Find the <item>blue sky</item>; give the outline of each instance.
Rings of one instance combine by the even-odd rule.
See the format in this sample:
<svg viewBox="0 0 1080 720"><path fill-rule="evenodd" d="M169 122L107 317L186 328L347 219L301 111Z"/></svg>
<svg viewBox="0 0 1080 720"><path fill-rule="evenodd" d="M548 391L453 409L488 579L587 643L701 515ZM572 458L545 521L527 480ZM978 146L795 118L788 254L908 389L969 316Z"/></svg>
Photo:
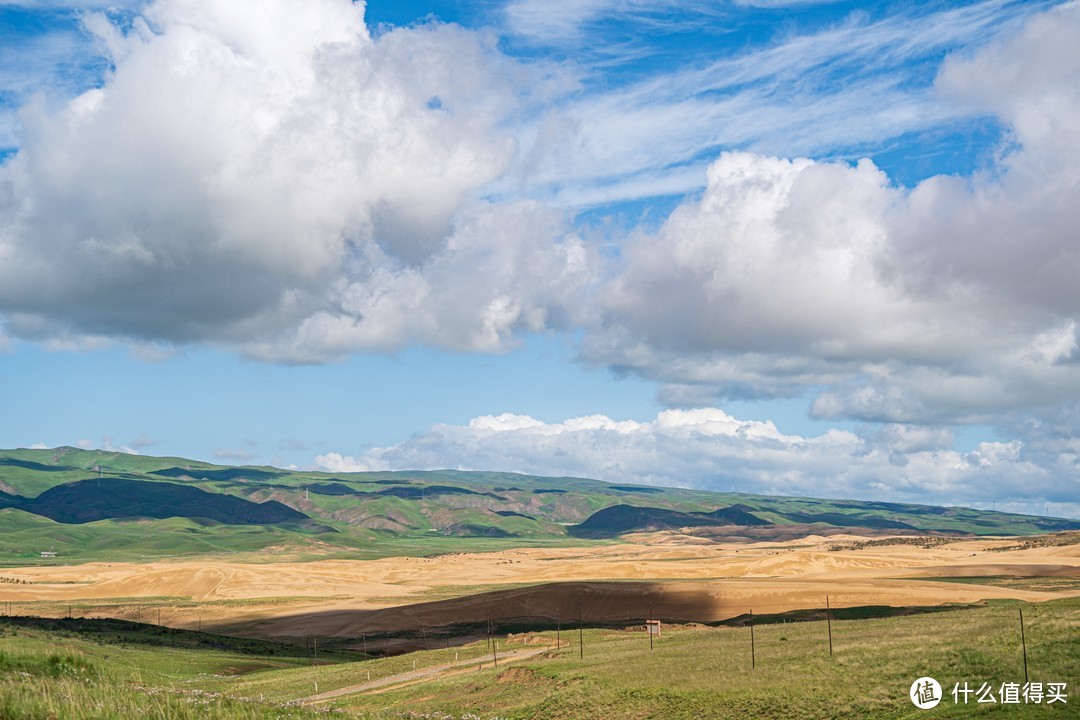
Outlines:
<svg viewBox="0 0 1080 720"><path fill-rule="evenodd" d="M0 430L3 446L79 444L220 461L347 470L449 467L494 469L775 493L914 500L1080 515L1080 420L1075 161L1080 160L1078 6L1069 2L898 2L558 0L403 2L163 0L148 3L0 2Z"/></svg>

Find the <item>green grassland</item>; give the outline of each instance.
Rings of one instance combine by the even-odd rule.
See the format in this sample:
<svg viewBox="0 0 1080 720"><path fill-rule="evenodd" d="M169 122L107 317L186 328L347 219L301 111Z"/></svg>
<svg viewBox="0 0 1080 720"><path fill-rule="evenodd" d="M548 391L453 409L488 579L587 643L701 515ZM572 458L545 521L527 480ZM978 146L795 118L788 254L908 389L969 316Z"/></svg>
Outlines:
<svg viewBox="0 0 1080 720"><path fill-rule="evenodd" d="M371 712L378 706L381 717L472 714L508 718L694 719L699 718L901 718L922 716L906 697L912 681L926 674L940 680L947 698L934 712L934 717L969 717L989 711L1003 717L1075 717L1075 707L1036 705L981 707L953 703L951 691L955 683L991 684L996 695L1002 682L1025 682L1016 604L1009 604L874 620L833 620L834 655L829 656L827 622L781 623L755 627L756 667L751 667L749 628L669 628L650 650L643 632L585 631L585 658L579 658L575 632L569 633L573 646L552 657L523 662L518 669L469 673L371 696L359 695L337 701L342 707ZM1031 679L1046 682L1066 682L1075 694L1080 677L1080 603L1070 601L1024 607Z"/></svg>
<svg viewBox="0 0 1080 720"><path fill-rule="evenodd" d="M1037 592L1067 592L1080 590L1080 577L1035 577L1013 576L975 576L973 577L951 577L933 578L934 581L1002 587Z"/></svg>
<svg viewBox="0 0 1080 720"><path fill-rule="evenodd" d="M504 538L472 537L449 537L433 532L400 533L357 529L332 521L326 523L332 530L300 524L282 525L233 526L182 518L121 520L105 520L79 525L63 524L18 510L2 509L0 515L0 565L7 567L52 565L88 562L142 562L174 557L227 557L232 561L251 562L304 561L326 559L376 559L386 557L421 557L454 552L484 552L516 547L558 547L597 544L563 536ZM43 560L39 555L42 550L57 551L57 559ZM268 548L274 549L272 554L261 552Z"/></svg>
<svg viewBox="0 0 1080 720"><path fill-rule="evenodd" d="M600 718L613 720L727 718L781 719L961 717L1074 718L1080 698L1080 599L1033 605L1009 602L905 616L832 621L833 655L829 653L827 622L784 622L784 616L754 627L756 667L751 667L750 627L667 626L652 647L640 627L584 629L584 657L579 657L577 628L563 628L558 652L553 631L496 636L500 652L540 648L540 655L494 668L485 640L385 658L321 651L315 666L307 647L234 639L115 621L0 619L0 718L247 718L335 716L369 718L507 718ZM956 704L950 692L956 683L990 684L996 697L1001 683L1025 683L1018 618L1024 610L1030 680L1067 684L1067 704ZM297 702L321 693L458 661L452 672L411 684L394 684L377 693L354 692L324 702ZM933 711L916 710L906 695L912 681L927 674L943 685L945 700Z"/></svg>
<svg viewBox="0 0 1080 720"><path fill-rule="evenodd" d="M201 684L215 677L260 671L286 670L310 663L306 649L175 630L113 620L82 621L76 620L47 621L29 618L0 618L0 719L47 718L163 718L189 720L208 717L254 719L288 717L305 718L325 715L315 710L282 706L237 694L227 697L205 690ZM338 663L357 656L334 653L324 655L323 662Z"/></svg>

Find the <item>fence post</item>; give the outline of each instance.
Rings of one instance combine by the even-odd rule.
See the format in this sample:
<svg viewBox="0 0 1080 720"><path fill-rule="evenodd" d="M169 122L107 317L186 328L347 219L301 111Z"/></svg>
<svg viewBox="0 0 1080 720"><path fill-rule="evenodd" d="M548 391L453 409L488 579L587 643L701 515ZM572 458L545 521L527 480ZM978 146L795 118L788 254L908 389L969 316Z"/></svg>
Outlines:
<svg viewBox="0 0 1080 720"><path fill-rule="evenodd" d="M828 627L829 647L829 653L831 657L833 654L833 645L831 629L831 610L829 601L829 597L830 596L826 595L827 623Z"/></svg>
<svg viewBox="0 0 1080 720"><path fill-rule="evenodd" d="M1022 608L1019 608L1020 625L1022 641L1023 653L1023 657L1025 677L1025 684L1028 684L1028 666L1026 648L1026 639L1025 635Z"/></svg>
<svg viewBox="0 0 1080 720"><path fill-rule="evenodd" d="M756 668L756 655L753 620L753 614L752 609L749 612L749 620L751 644L752 658L752 669Z"/></svg>
<svg viewBox="0 0 1080 720"><path fill-rule="evenodd" d="M653 649L653 633L652 620L653 604L654 603L650 602L649 610L649 614L648 621L646 625L646 630L649 637L650 645L650 651L654 650Z"/></svg>
<svg viewBox="0 0 1080 720"><path fill-rule="evenodd" d="M579 608L579 659L583 659L583 636L582 619L582 615L580 605Z"/></svg>

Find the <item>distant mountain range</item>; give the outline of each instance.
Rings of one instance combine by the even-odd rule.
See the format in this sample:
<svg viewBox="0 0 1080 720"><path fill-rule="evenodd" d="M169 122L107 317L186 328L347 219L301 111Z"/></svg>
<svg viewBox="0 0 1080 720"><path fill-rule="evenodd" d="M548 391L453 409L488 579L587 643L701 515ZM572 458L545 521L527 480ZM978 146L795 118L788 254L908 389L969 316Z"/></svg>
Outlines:
<svg viewBox="0 0 1080 720"><path fill-rule="evenodd" d="M270 467L229 467L178 458L158 458L64 447L48 450L0 450L0 554L0 558L31 558L48 545L76 558L122 557L136 547L145 556L216 551L255 551L271 545L286 552L374 556L390 554L417 554L521 545L604 541L631 533L666 531L720 539L785 539L813 533L1017 535L1080 529L1080 522L952 507L756 495L608 483L590 479L538 477L511 473L446 471L336 474L283 470Z"/></svg>

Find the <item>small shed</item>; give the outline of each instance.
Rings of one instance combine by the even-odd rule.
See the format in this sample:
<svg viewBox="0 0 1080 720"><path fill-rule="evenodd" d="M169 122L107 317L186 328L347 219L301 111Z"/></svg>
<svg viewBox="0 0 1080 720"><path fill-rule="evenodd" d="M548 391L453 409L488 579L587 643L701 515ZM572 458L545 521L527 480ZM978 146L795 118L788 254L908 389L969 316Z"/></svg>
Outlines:
<svg viewBox="0 0 1080 720"><path fill-rule="evenodd" d="M43 559L55 559L57 555L57 551L41 551L39 556Z"/></svg>

